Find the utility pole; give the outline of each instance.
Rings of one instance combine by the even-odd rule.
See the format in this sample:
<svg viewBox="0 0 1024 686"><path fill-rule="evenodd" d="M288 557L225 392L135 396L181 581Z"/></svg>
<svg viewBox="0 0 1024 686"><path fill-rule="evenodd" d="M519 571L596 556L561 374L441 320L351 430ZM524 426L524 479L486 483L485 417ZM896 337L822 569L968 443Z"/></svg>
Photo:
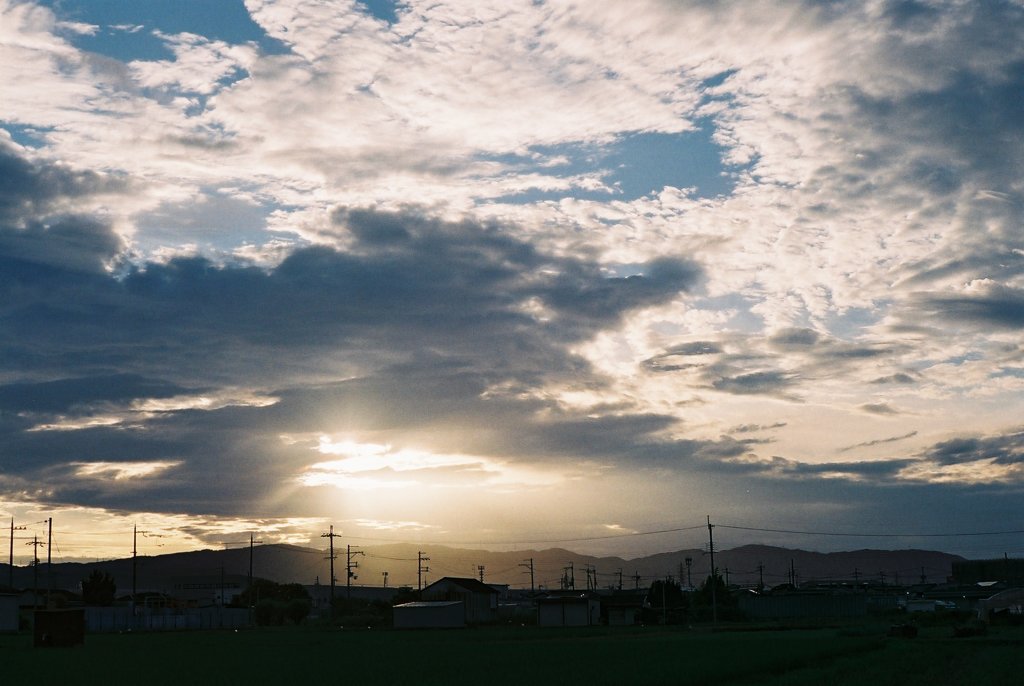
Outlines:
<svg viewBox="0 0 1024 686"><path fill-rule="evenodd" d="M483 583L484 579L485 565L477 565L477 569L479 577L480 582Z"/></svg>
<svg viewBox="0 0 1024 686"><path fill-rule="evenodd" d="M795 564L793 559L791 557L790 572L790 577L791 583L794 589L797 587L797 577L795 569Z"/></svg>
<svg viewBox="0 0 1024 686"><path fill-rule="evenodd" d="M617 569L618 585L618 590L622 592L623 582L623 572L622 568Z"/></svg>
<svg viewBox="0 0 1024 686"><path fill-rule="evenodd" d="M46 520L48 524L48 531L46 549L47 547L47 578L48 582L47 599L47 608L50 608L51 596L54 587L53 583L52 560L52 516Z"/></svg>
<svg viewBox="0 0 1024 686"><path fill-rule="evenodd" d="M575 590L574 571L574 563L570 562L568 566L563 568L562 586L563 590Z"/></svg>
<svg viewBox="0 0 1024 686"><path fill-rule="evenodd" d="M530 576L531 593L535 593L534 572L534 562L533 558L530 558L517 566L528 568Z"/></svg>
<svg viewBox="0 0 1024 686"><path fill-rule="evenodd" d="M44 546L45 544L39 541L37 536L33 536L33 541L25 545L33 545L33 568L34 572L33 577L33 607L34 609L38 608L38 569L39 565L38 548L40 546Z"/></svg>
<svg viewBox="0 0 1024 686"><path fill-rule="evenodd" d="M252 594L251 590L254 578L254 569L253 565L254 557L254 545L257 543L262 544L263 540L254 540L254 533L250 533L249 550L248 582L248 584L250 591L250 607L252 604Z"/></svg>
<svg viewBox="0 0 1024 686"><path fill-rule="evenodd" d="M382 572L383 580L383 586L386 590L387 586L389 573L386 569Z"/></svg>
<svg viewBox="0 0 1024 686"><path fill-rule="evenodd" d="M711 567L712 598L713 618L713 624L717 626L717 595L716 591L717 585L717 570L715 566L714 559L713 526L710 521L710 517L708 514L707 519L707 525L709 533L709 548Z"/></svg>
<svg viewBox="0 0 1024 686"><path fill-rule="evenodd" d="M667 626L667 612L666 591L666 587L668 583L667 579L662 581L661 585L662 605L662 624Z"/></svg>
<svg viewBox="0 0 1024 686"><path fill-rule="evenodd" d="M597 579L596 570L594 565L588 564L584 567L587 575L587 590L595 590L597 585Z"/></svg>
<svg viewBox="0 0 1024 686"><path fill-rule="evenodd" d="M334 569L334 561L336 558L334 551L334 539L342 534L335 534L333 530L333 524L329 528L329 532L321 534L321 537L329 537L329 554L328 558L330 561L330 596L332 612L333 612L333 605L335 598L335 591L336 579Z"/></svg>
<svg viewBox="0 0 1024 686"><path fill-rule="evenodd" d="M133 539L132 562L132 592L131 596L132 614L135 615L136 609L137 579L137 534L138 536L137 523L133 527Z"/></svg>
<svg viewBox="0 0 1024 686"><path fill-rule="evenodd" d="M14 532L17 530L25 530L26 526L15 526L13 515L11 518L10 537L9 569L9 581L8 586L13 593L14 587L13 581L14 579L13 573L14 567L13 563L14 541Z"/></svg>
<svg viewBox="0 0 1024 686"><path fill-rule="evenodd" d="M635 590L639 590L640 589L640 585L641 577L639 574L637 570L636 571L635 569L633 578L634 580L635 586Z"/></svg>
<svg viewBox="0 0 1024 686"><path fill-rule="evenodd" d="M759 574L759 583L758 587L759 591L763 591L764 587L763 575L764 571L764 565L762 561L757 567Z"/></svg>
<svg viewBox="0 0 1024 686"><path fill-rule="evenodd" d="M423 574L430 571L429 567L423 564L431 559L422 551L418 551L418 591L422 592L423 582Z"/></svg>
<svg viewBox="0 0 1024 686"><path fill-rule="evenodd" d="M692 589L693 588L691 572L691 568L693 560L693 558L689 556L685 558L686 572L687 584L688 588Z"/></svg>
<svg viewBox="0 0 1024 686"><path fill-rule="evenodd" d="M363 551L357 550L353 551L351 545L347 545L346 582L346 595L349 600L351 597L351 580L359 578L352 570L359 567L358 562L353 562L353 557L356 555L364 555Z"/></svg>

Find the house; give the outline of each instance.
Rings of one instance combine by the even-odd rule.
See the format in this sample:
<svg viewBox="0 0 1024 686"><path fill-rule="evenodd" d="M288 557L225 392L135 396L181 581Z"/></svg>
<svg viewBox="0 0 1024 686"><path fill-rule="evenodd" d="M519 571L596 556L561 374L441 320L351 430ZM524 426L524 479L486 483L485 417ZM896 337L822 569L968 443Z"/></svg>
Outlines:
<svg viewBox="0 0 1024 686"><path fill-rule="evenodd" d="M466 626L465 616L466 612L462 601L441 601L439 602L411 602L398 605L393 608L394 628L461 628Z"/></svg>
<svg viewBox="0 0 1024 686"><path fill-rule="evenodd" d="M462 602L464 610L464 620L468 625L498 621L498 592L493 588L475 579L469 578L445 577L424 588L421 593L421 600L427 602Z"/></svg>
<svg viewBox="0 0 1024 686"><path fill-rule="evenodd" d="M537 625L542 626L556 626L569 627L599 625L601 617L601 602L597 597L589 593L571 592L552 594L537 599Z"/></svg>

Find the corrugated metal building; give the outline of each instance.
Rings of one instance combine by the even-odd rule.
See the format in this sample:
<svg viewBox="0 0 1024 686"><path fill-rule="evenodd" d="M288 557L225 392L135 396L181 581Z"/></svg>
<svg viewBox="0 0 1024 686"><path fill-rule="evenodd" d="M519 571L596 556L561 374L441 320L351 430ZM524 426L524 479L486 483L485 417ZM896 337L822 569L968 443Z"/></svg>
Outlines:
<svg viewBox="0 0 1024 686"><path fill-rule="evenodd" d="M754 593L744 593L738 597L739 609L751 619L823 618L858 617L868 615L868 604L866 595L855 593L844 594L812 593L797 593L778 595L761 595Z"/></svg>
<svg viewBox="0 0 1024 686"><path fill-rule="evenodd" d="M437 602L414 602L398 605L393 608L394 627L407 629L416 628L461 628L466 626L465 617L465 610L462 601L441 601Z"/></svg>
<svg viewBox="0 0 1024 686"><path fill-rule="evenodd" d="M551 595L537 599L537 622L539 626L588 626L600 624L601 612L601 604L599 599L588 594L575 593Z"/></svg>
<svg viewBox="0 0 1024 686"><path fill-rule="evenodd" d="M464 621L468 624L476 624L498 621L498 591L484 583L472 578L445 577L424 588L421 593L421 600L430 602L457 601L462 603L464 608Z"/></svg>

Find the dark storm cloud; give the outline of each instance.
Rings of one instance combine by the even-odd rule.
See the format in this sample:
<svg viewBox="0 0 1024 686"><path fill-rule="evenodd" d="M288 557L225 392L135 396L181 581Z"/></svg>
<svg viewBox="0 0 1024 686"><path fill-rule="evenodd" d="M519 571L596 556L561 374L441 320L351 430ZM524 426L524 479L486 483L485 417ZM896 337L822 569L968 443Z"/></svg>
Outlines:
<svg viewBox="0 0 1024 686"><path fill-rule="evenodd" d="M115 256L121 247L121 240L114 234L109 225L75 209L76 203L91 196L103 193L123 192L127 186L122 180L86 171L78 171L56 164L31 161L20 156L17 151L0 142L0 256L8 263L20 261L65 267L78 270L99 271L105 262Z"/></svg>
<svg viewBox="0 0 1024 686"><path fill-rule="evenodd" d="M0 185L0 219L6 223L30 216L45 214L58 199L80 197L123 188L122 183L112 181L107 177L88 171L77 171L61 165L31 161L19 155L18 151L0 142L0 178L4 178L4 184Z"/></svg>
<svg viewBox="0 0 1024 686"><path fill-rule="evenodd" d="M100 376L69 378L36 383L14 383L0 386L0 410L16 412L49 413L65 412L77 406L90 406L102 403L124 403L135 399L168 398L188 392L195 392L195 389L189 389L162 381L131 374L113 374Z"/></svg>
<svg viewBox="0 0 1024 686"><path fill-rule="evenodd" d="M1018 464L1024 462L1024 430L996 436L959 438L937 444L925 453L924 457L939 464L946 465L960 464L990 460L1002 464Z"/></svg>
<svg viewBox="0 0 1024 686"><path fill-rule="evenodd" d="M937 295L923 296L918 299L918 307L925 315L952 322L964 322L984 327L995 327L1009 329L1017 329L1024 328L1024 290L1014 288L992 285L983 294L958 296L943 296Z"/></svg>
<svg viewBox="0 0 1024 686"><path fill-rule="evenodd" d="M78 271L5 242L0 287L0 345L7 384L0 388L0 460L8 478L49 479L52 500L73 504L222 513L249 511L318 457L310 445L286 446L281 433L388 430L398 440L415 438L418 431L452 431L451 450L510 455L617 455L673 423L667 416L629 415L595 422L556 412L541 422L534 415L553 403L534 399L535 389L560 379L598 389L604 383L583 359L568 353L568 346L616 323L631 310L671 299L696 284L701 271L687 260L663 258L642 266L642 275L607 279L596 262L546 254L496 225L439 222L415 213L352 212L335 215L353 240L347 252L321 247L297 249L271 270L192 257L138 265L115 277L102 270ZM274 406L168 410L144 416L131 408L136 401L212 392L223 387L255 389L278 400ZM41 232L37 240L58 252L111 259L116 243L92 240L111 233L79 222L64 235ZM77 477L77 462L180 461L181 466L141 479L107 480ZM68 430L38 430L40 425L67 420L87 420L105 413L120 417L117 424ZM35 211L42 203L9 203L9 208ZM529 313L534 305L543 309L543 319Z"/></svg>

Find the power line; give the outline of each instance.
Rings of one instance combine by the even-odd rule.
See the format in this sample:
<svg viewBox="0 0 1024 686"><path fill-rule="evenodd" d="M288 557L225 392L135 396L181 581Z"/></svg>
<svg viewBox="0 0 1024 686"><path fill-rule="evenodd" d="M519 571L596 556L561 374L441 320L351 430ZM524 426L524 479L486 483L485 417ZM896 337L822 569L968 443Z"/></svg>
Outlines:
<svg viewBox="0 0 1024 686"><path fill-rule="evenodd" d="M470 545L475 544L498 545L528 545L554 543L567 543L614 539L672 533L702 529L707 526L703 524L693 526L672 528L648 531L585 537L506 541L502 542L475 540L477 541L444 541L449 545ZM404 543L409 539L399 539L372 537L349 536L354 540L378 541L392 543Z"/></svg>
<svg viewBox="0 0 1024 686"><path fill-rule="evenodd" d="M981 532L935 533L857 533L810 531L764 528L733 525L715 524L716 527L736 530L803 535L845 537L888 538L940 538L969 537L1024 534L1024 530L1012 530Z"/></svg>

